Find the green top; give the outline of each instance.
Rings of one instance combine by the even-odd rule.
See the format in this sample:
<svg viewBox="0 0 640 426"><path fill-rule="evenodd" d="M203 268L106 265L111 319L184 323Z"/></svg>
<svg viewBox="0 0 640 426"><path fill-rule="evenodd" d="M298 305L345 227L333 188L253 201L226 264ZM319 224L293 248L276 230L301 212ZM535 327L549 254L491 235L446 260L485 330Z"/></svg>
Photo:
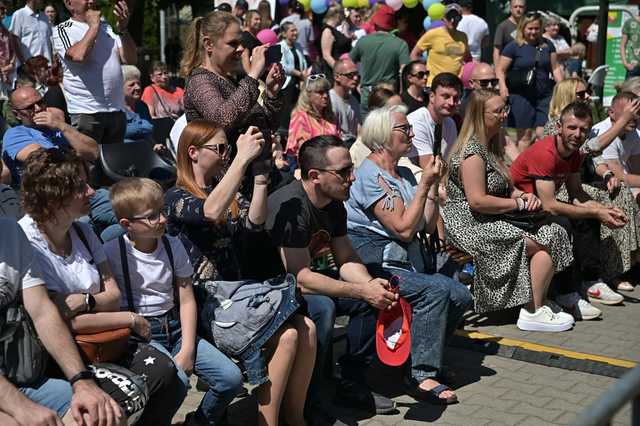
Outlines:
<svg viewBox="0 0 640 426"><path fill-rule="evenodd" d="M369 86L384 82L395 83L399 76L398 71L401 66L410 62L409 50L406 42L402 39L385 32L375 32L360 39L350 53L351 60L360 64L361 69L362 83L363 86Z"/></svg>
<svg viewBox="0 0 640 426"><path fill-rule="evenodd" d="M625 53L626 60L629 64L636 60L640 65L640 22L637 18L627 19L624 24L622 30L623 35L626 35L628 39L626 46Z"/></svg>

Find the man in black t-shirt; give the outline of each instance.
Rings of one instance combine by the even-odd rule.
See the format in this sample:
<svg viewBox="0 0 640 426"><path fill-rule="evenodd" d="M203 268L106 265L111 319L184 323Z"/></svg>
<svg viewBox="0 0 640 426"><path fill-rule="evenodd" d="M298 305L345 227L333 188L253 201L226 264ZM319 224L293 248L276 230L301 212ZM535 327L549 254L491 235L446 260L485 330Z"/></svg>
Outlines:
<svg viewBox="0 0 640 426"><path fill-rule="evenodd" d="M364 376L375 352L375 326L377 309L387 309L396 303L398 296L389 290L388 281L378 278L372 278L354 250L347 236L346 210L342 202L348 199L350 187L354 180L353 165L348 151L340 140L332 136L318 136L302 144L299 156L302 180L293 182L275 192L269 197L266 227L279 254L286 271L295 275L306 302L309 316L315 321L318 338L318 353L309 395L318 395L312 389L318 387L332 340L335 316L348 315L350 319L347 329L348 351L340 360L342 379L336 395L336 403L370 410L380 414L393 411L396 405L392 400L372 392L366 386ZM311 404L320 402L322 398L316 398Z"/></svg>

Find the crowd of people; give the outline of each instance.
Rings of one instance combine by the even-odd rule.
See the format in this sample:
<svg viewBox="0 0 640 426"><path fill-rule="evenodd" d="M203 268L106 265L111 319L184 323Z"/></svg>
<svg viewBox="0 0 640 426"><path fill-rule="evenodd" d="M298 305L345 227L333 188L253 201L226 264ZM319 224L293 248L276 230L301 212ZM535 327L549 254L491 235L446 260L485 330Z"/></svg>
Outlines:
<svg viewBox="0 0 640 426"><path fill-rule="evenodd" d="M253 384L259 425L337 424L326 390L336 316L346 316L347 351L339 357L340 377L336 382L334 403L376 414L393 413L396 403L368 387L366 377L380 351L400 357L406 393L420 401L445 405L459 402L444 352L449 337L464 324L464 312L509 312L520 331L569 332L576 322L604 317L597 304L623 305L623 291L633 291L638 274L640 166L640 79L633 53L640 48L640 15L624 25L622 55L629 74L606 112L593 101L583 74L584 45L563 39L557 19L527 10L525 0L510 0L510 15L495 30L491 64L482 62L482 49L492 47L488 24L473 12L471 0L445 1L442 24L421 34L412 29L407 11L379 3L365 11L332 4L321 18L293 0L274 17L269 1L250 11L245 0L220 5L191 23L179 66L187 85L178 88L166 64L156 61L146 71L150 84L143 88L135 41L128 31L130 11L125 0L114 3L112 26L89 1L65 0L70 18L58 24L55 8L31 0L0 25L0 62L3 129L0 186L0 290L0 423L9 425L118 424L169 425L187 394L192 373L206 389L196 410L186 416L185 425L225 424L230 403L243 392L243 383ZM115 180L104 171L105 145L141 144L176 170L172 180L137 175ZM401 333L410 335L410 345L379 330L380 317L411 311Z"/></svg>

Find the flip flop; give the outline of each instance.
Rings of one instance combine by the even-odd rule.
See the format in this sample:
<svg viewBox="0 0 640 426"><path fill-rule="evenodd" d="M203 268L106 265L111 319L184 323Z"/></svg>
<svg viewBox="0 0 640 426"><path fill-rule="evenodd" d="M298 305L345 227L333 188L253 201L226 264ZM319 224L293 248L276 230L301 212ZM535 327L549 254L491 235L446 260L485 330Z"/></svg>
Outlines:
<svg viewBox="0 0 640 426"><path fill-rule="evenodd" d="M415 399L431 403L437 405L449 405L458 403L457 395L454 395L448 398L440 398L441 394L446 391L452 391L449 387L443 384L440 384L429 390L425 390L416 385L406 392Z"/></svg>

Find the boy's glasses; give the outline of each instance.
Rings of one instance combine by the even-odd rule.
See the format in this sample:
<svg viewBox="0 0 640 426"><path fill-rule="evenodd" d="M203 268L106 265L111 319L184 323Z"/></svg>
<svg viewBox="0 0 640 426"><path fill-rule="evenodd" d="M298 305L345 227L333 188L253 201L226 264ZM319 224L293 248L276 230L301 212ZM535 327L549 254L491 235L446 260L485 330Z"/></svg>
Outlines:
<svg viewBox="0 0 640 426"><path fill-rule="evenodd" d="M129 219L132 221L145 221L151 226L157 226L160 222L162 217L165 216L166 218L166 211L163 209L160 210L145 216L135 216Z"/></svg>

